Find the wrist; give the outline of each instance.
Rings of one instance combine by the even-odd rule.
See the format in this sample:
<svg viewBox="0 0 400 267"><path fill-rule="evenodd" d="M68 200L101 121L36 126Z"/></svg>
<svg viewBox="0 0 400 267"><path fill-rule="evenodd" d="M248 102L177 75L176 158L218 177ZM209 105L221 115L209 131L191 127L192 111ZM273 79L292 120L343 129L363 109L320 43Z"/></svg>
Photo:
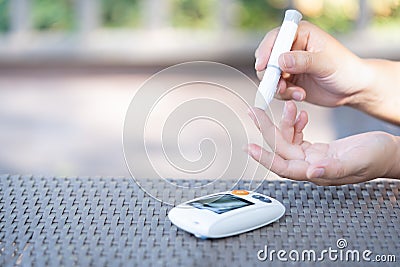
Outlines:
<svg viewBox="0 0 400 267"><path fill-rule="evenodd" d="M398 108L400 104L400 99L396 93L397 87L400 82L400 62L396 62L392 61L375 59L364 59L359 66L360 69L358 78L359 82L359 87L352 91L354 92L346 104L360 110L373 116L396 124L400 124L400 112Z"/></svg>
<svg viewBox="0 0 400 267"><path fill-rule="evenodd" d="M376 90L376 85L378 82L379 76L377 72L376 63L374 59L363 59L359 58L358 63L356 68L359 70L358 84L354 87L354 92L351 93L346 102L345 105L349 106L365 111L367 111L373 107L379 100L379 95Z"/></svg>

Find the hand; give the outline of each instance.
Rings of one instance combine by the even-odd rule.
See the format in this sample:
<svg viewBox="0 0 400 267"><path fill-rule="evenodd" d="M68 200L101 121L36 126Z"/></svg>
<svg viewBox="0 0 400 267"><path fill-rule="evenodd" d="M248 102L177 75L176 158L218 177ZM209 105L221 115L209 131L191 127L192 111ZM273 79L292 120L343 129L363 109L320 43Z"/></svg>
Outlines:
<svg viewBox="0 0 400 267"><path fill-rule="evenodd" d="M306 21L300 21L297 34L292 47L292 51L281 55L279 59L279 65L283 72L282 77L278 85L278 92L277 97L286 100L293 99L299 101L305 100L311 103L319 105L333 107L352 103L354 98L368 86L371 82L369 72L370 71L362 60L347 49L331 36L316 26ZM260 44L255 53L256 60L255 69L259 72L263 71L266 67L273 45L279 30L280 29L276 28L267 34Z"/></svg>
<svg viewBox="0 0 400 267"><path fill-rule="evenodd" d="M352 136L334 141L328 144L320 143L311 143L303 140L303 131L308 121L307 113L302 110L296 118L297 110L295 102L291 101L285 103L284 111L279 128L274 125L263 110L255 108L248 113L261 132L268 145L276 148L275 153L269 152L255 144L248 144L247 151L254 159L280 176L296 180L307 180L319 185L339 185L362 182L380 177L395 178L400 176L400 168L398 162L400 158L400 141L395 137L383 132L371 132Z"/></svg>

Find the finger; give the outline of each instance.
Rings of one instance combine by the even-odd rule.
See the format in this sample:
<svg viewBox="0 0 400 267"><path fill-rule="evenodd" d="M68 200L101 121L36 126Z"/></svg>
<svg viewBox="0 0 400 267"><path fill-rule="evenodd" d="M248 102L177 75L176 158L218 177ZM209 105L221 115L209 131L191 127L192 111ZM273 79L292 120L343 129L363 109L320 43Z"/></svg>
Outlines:
<svg viewBox="0 0 400 267"><path fill-rule="evenodd" d="M295 132L298 133L302 132L303 131L305 127L308 122L308 116L307 112L303 111L301 111L297 117L294 127L295 127Z"/></svg>
<svg viewBox="0 0 400 267"><path fill-rule="evenodd" d="M287 82L281 77L278 83L278 84L277 88L278 87L276 95L278 98L280 94L284 94L286 90L287 86Z"/></svg>
<svg viewBox="0 0 400 267"><path fill-rule="evenodd" d="M254 115L254 122L260 130L262 134L264 139L270 147L274 149L276 153L285 159L304 159L304 155L303 151L300 146L295 146L287 142L283 137L280 131L275 126L266 114L265 111L258 108L251 108Z"/></svg>
<svg viewBox="0 0 400 267"><path fill-rule="evenodd" d="M247 112L249 116L252 120L257 128L257 129L261 131L260 126L256 117L255 116L254 111L251 109L250 108Z"/></svg>
<svg viewBox="0 0 400 267"><path fill-rule="evenodd" d="M257 78L261 81L264 75L265 71L266 70L261 70L263 71L258 71L256 72Z"/></svg>
<svg viewBox="0 0 400 267"><path fill-rule="evenodd" d="M310 34L312 31L319 30L319 28L312 24L307 21L303 20L299 22L298 29L295 36L292 47L291 48L292 51L297 50L307 50L309 43L308 45ZM313 29L311 30L311 28L315 28Z"/></svg>
<svg viewBox="0 0 400 267"><path fill-rule="evenodd" d="M280 28L278 27L267 33L263 40L261 42L258 48L256 49L255 54L256 60L255 69L259 71L265 69L271 53L274 44ZM312 24L306 21L300 21L298 29L296 32L295 38L292 46L292 50L307 50L307 47L311 31L322 31L317 27Z"/></svg>
<svg viewBox="0 0 400 267"><path fill-rule="evenodd" d="M280 173L284 171L287 167L287 161L286 161L281 157L271 152L266 151L266 150L259 146L255 144L249 144L246 150L249 155L255 160L261 164L268 169L270 169L276 173Z"/></svg>
<svg viewBox="0 0 400 267"><path fill-rule="evenodd" d="M255 52L256 61L255 64L255 69L258 71L264 70L266 67L268 61L275 41L278 33L279 32L279 28L275 28L266 34L266 35Z"/></svg>
<svg viewBox="0 0 400 267"><path fill-rule="evenodd" d="M306 180L306 175L305 175L308 165L304 160L286 160L281 157L275 153L266 151L261 147L255 144L251 144L247 146L247 151L251 157L268 169L282 177L303 181Z"/></svg>
<svg viewBox="0 0 400 267"><path fill-rule="evenodd" d="M282 78L280 78L280 79L277 86L277 90L274 96L274 98L281 100L282 100L281 95L282 94L284 94L286 90L287 85L285 80Z"/></svg>
<svg viewBox="0 0 400 267"><path fill-rule="evenodd" d="M295 128L294 128L296 120L297 110L297 108L293 101L289 101L285 102L284 107L282 118L280 122L280 126L279 126L281 133L283 137L288 143L292 143L292 142L294 138Z"/></svg>
<svg viewBox="0 0 400 267"><path fill-rule="evenodd" d="M307 171L307 177L311 179L313 178L336 179L342 178L348 176L353 176L353 173L356 171L352 165L351 161L347 160L348 161L342 161L338 159L332 158L327 158L311 164L310 165Z"/></svg>
<svg viewBox="0 0 400 267"><path fill-rule="evenodd" d="M281 99L285 100L289 100L302 101L306 98L306 91L301 87L297 86L290 82L286 80L283 80L286 82L280 86L285 86L285 89L283 90L281 89L278 91Z"/></svg>
<svg viewBox="0 0 400 267"><path fill-rule="evenodd" d="M295 123L294 128L294 133L293 142L294 144L298 144L300 145L303 141L303 131L308 122L308 116L307 112L303 111L301 111L298 116Z"/></svg>
<svg viewBox="0 0 400 267"><path fill-rule="evenodd" d="M319 52L297 51L292 51L281 54L278 60L280 68L285 72L292 74L300 74L304 73L317 75L322 76L328 76L330 71L329 68L332 64L326 56L324 56Z"/></svg>

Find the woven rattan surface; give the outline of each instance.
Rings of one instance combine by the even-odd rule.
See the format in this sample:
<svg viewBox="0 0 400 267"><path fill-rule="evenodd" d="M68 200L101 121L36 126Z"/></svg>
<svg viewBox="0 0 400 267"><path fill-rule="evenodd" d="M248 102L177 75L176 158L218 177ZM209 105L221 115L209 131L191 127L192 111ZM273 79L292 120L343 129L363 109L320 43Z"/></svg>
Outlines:
<svg viewBox="0 0 400 267"><path fill-rule="evenodd" d="M278 181L265 181L258 191L275 198L285 205L286 213L279 221L251 232L227 238L212 240L201 240L173 226L166 216L171 206L161 203L146 195L130 178L55 178L11 176L0 176L0 266L90 266L271 266L271 259L260 261L257 255L261 249L289 251L314 250L318 253L325 249L348 250L371 251L373 255L395 255L398 264L400 260L400 203L399 199L400 181L383 181L336 187L320 187L306 182ZM324 258L322 264L336 266L349 264L363 266L379 265L375 262L332 260ZM316 261L280 261L276 256L272 260L274 266L295 266L321 263ZM148 179L148 183L154 183L154 193L165 194L162 183ZM348 242L346 248L338 249L337 239L344 239ZM213 186L226 190L227 183L217 181ZM380 266L397 266L392 262L384 262ZM201 183L204 181L180 181L187 184ZM176 204L180 203L179 197L174 200Z"/></svg>

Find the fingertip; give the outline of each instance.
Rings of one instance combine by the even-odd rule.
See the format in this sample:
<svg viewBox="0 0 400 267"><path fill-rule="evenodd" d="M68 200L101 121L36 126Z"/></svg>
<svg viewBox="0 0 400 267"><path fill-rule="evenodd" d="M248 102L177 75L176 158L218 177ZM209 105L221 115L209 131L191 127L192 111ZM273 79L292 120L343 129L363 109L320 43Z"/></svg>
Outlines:
<svg viewBox="0 0 400 267"><path fill-rule="evenodd" d="M255 62L254 67L256 71L261 72L265 70L267 63L267 59L262 57L256 57L256 58Z"/></svg>
<svg viewBox="0 0 400 267"><path fill-rule="evenodd" d="M294 102L295 101L289 100L287 101L285 101L284 108L284 116L287 117L297 113L297 108Z"/></svg>
<svg viewBox="0 0 400 267"><path fill-rule="evenodd" d="M259 59L257 56L255 62L254 67L256 71L257 71L261 70L259 68Z"/></svg>
<svg viewBox="0 0 400 267"><path fill-rule="evenodd" d="M297 117L295 125L296 132L300 133L301 132L303 131L308 122L308 115L306 111L302 110Z"/></svg>
<svg viewBox="0 0 400 267"><path fill-rule="evenodd" d="M305 90L291 83L286 80L282 79L282 84L278 83L278 91L282 100L288 100L301 101L305 99ZM299 92L298 94L294 94L294 92Z"/></svg>
<svg viewBox="0 0 400 267"><path fill-rule="evenodd" d="M260 109L255 107L252 107L248 109L248 114L250 118L251 118L255 125L259 130L261 129L260 126L260 112L264 112L264 111Z"/></svg>
<svg viewBox="0 0 400 267"><path fill-rule="evenodd" d="M302 110L299 115L301 120L305 122L305 124L307 124L309 119L308 117L308 113L306 111Z"/></svg>
<svg viewBox="0 0 400 267"><path fill-rule="evenodd" d="M259 48L260 47L256 48L254 55L255 58L258 58L259 56Z"/></svg>
<svg viewBox="0 0 400 267"><path fill-rule="evenodd" d="M246 144L242 146L242 150L248 154L250 154L251 146L253 144Z"/></svg>
<svg viewBox="0 0 400 267"><path fill-rule="evenodd" d="M308 114L305 110L301 110L299 114L301 116L308 119Z"/></svg>
<svg viewBox="0 0 400 267"><path fill-rule="evenodd" d="M292 100L288 100L287 102L287 106L288 105L290 109L296 109L297 112L297 108L295 102Z"/></svg>
<svg viewBox="0 0 400 267"><path fill-rule="evenodd" d="M308 168L307 171L306 175L308 179L321 178L323 177L325 173L325 169L321 167L316 167L318 168Z"/></svg>
<svg viewBox="0 0 400 267"><path fill-rule="evenodd" d="M292 99L296 100L297 101L303 101L305 98L305 94L299 90L294 90L292 94Z"/></svg>
<svg viewBox="0 0 400 267"><path fill-rule="evenodd" d="M257 70L256 68L256 74L257 78L261 81L263 77L265 72L262 70Z"/></svg>
<svg viewBox="0 0 400 267"><path fill-rule="evenodd" d="M261 153L261 150L259 146L255 144L249 144L248 146L247 144L246 150L248 154L256 160L259 161Z"/></svg>

